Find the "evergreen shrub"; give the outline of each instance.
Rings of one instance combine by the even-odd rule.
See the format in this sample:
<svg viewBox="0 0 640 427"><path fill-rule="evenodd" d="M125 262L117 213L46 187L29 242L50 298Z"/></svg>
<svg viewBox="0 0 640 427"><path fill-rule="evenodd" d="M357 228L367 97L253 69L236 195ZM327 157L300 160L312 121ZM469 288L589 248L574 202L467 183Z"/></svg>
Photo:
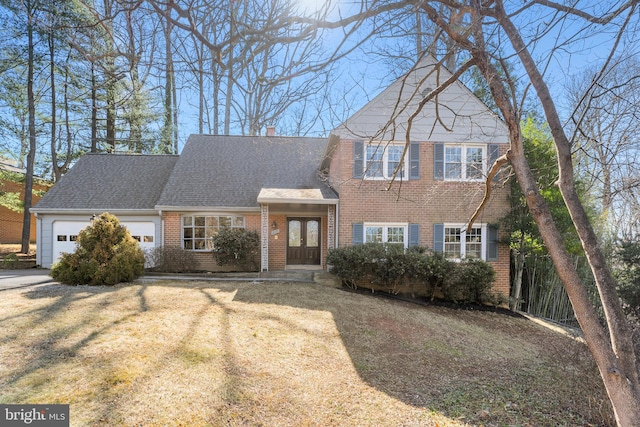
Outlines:
<svg viewBox="0 0 640 427"><path fill-rule="evenodd" d="M176 273L182 273L195 271L197 267L197 261L194 252L186 250L177 246L167 246L163 247L156 247L147 252L146 255L148 262L151 266L150 270L159 272Z"/></svg>
<svg viewBox="0 0 640 427"><path fill-rule="evenodd" d="M481 260L475 259L467 259L455 264L450 274L443 283L442 292L445 299L456 302L469 303L494 303L494 296L490 289L495 279L495 272L491 265Z"/></svg>
<svg viewBox="0 0 640 427"><path fill-rule="evenodd" d="M18 255L15 253L8 253L4 258L2 264L2 268L7 269L18 269L20 264Z"/></svg>
<svg viewBox="0 0 640 427"><path fill-rule="evenodd" d="M75 285L87 284L92 285L113 285L134 280L143 274L145 259L144 254L136 240L132 238L128 230L120 224L116 216L108 213L103 213L78 234L76 252L63 254L60 261L52 267L51 276L56 280L66 284Z"/></svg>
<svg viewBox="0 0 640 427"><path fill-rule="evenodd" d="M212 238L213 248L213 255L218 265L222 266L229 265L237 267L240 269L251 271L257 271L259 267L259 261L260 239L257 232L243 229L223 228Z"/></svg>
<svg viewBox="0 0 640 427"><path fill-rule="evenodd" d="M505 301L490 290L495 277L495 271L491 265L481 260L468 260L457 262L447 260L443 254L422 247L410 248L406 252L402 246L387 244L370 243L333 249L328 251L327 260L331 272L340 278L345 286L353 288L372 286L381 287L391 294L409 290L430 298L441 297L452 302L501 304Z"/></svg>

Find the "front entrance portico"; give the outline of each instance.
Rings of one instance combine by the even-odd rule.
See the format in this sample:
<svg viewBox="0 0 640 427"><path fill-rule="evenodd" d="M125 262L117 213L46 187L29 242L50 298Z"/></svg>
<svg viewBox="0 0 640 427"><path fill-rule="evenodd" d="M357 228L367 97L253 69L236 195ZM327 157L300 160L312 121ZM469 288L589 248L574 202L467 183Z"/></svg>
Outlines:
<svg viewBox="0 0 640 427"><path fill-rule="evenodd" d="M326 252L331 248L335 248L335 234L336 226L335 222L338 199L325 197L319 189L275 189L263 188L257 198L261 206L261 271L302 268L314 268L323 269L326 265Z"/></svg>

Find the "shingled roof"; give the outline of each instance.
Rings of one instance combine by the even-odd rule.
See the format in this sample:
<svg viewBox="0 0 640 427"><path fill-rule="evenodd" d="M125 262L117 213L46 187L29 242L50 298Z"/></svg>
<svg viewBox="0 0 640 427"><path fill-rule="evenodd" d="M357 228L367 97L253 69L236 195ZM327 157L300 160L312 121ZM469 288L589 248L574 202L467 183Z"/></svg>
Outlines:
<svg viewBox="0 0 640 427"><path fill-rule="evenodd" d="M178 159L176 155L135 155L113 154L86 154L51 188L32 210L36 212L82 210L106 211L127 210L153 210Z"/></svg>
<svg viewBox="0 0 640 427"><path fill-rule="evenodd" d="M191 135L187 142L158 202L159 209L202 208L258 208L258 195L263 188L296 189L318 189L324 199L338 200L336 193L320 179L318 169L321 165L328 139L322 138L290 137L267 137Z"/></svg>
<svg viewBox="0 0 640 427"><path fill-rule="evenodd" d="M283 137L258 137L191 135L180 156L169 155L85 154L69 171L33 208L33 212L72 211L111 211L173 209L259 208L258 195L262 189L314 190L314 200L336 201L338 197L334 191L320 179L318 169L321 164L328 141L323 138Z"/></svg>

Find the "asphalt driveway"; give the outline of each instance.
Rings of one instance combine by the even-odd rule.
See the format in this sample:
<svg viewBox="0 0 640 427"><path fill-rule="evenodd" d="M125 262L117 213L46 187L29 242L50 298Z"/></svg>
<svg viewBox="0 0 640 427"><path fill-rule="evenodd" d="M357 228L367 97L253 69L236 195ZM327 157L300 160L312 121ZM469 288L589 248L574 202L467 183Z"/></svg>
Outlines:
<svg viewBox="0 0 640 427"><path fill-rule="evenodd" d="M5 290L28 286L55 282L49 275L51 270L45 269L24 269L22 270L0 270L0 291Z"/></svg>

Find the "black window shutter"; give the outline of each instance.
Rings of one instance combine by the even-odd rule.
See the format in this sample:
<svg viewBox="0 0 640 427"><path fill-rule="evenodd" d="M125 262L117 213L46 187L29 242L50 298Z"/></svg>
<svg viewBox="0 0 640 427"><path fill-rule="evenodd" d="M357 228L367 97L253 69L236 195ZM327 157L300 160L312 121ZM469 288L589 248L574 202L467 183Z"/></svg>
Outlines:
<svg viewBox="0 0 640 427"><path fill-rule="evenodd" d="M417 142L411 142L409 149L409 179L412 180L416 179L420 179L420 144Z"/></svg>
<svg viewBox="0 0 640 427"><path fill-rule="evenodd" d="M443 252L444 250L444 224L434 224L434 239L433 250L436 252Z"/></svg>
<svg viewBox="0 0 640 427"><path fill-rule="evenodd" d="M498 230L497 226L492 225L488 225L487 228L487 261L498 261Z"/></svg>
<svg viewBox="0 0 640 427"><path fill-rule="evenodd" d="M364 146L363 141L353 141L353 157L354 161L353 166L353 178L360 179L364 178Z"/></svg>
<svg viewBox="0 0 640 427"><path fill-rule="evenodd" d="M409 224L409 239L408 243L409 247L418 246L420 245L420 224Z"/></svg>
<svg viewBox="0 0 640 427"><path fill-rule="evenodd" d="M363 223L356 223L352 224L352 244L355 245L360 245L364 243L364 227Z"/></svg>
<svg viewBox="0 0 640 427"><path fill-rule="evenodd" d="M444 180L444 144L440 143L436 143L438 144L434 144L434 180Z"/></svg>

